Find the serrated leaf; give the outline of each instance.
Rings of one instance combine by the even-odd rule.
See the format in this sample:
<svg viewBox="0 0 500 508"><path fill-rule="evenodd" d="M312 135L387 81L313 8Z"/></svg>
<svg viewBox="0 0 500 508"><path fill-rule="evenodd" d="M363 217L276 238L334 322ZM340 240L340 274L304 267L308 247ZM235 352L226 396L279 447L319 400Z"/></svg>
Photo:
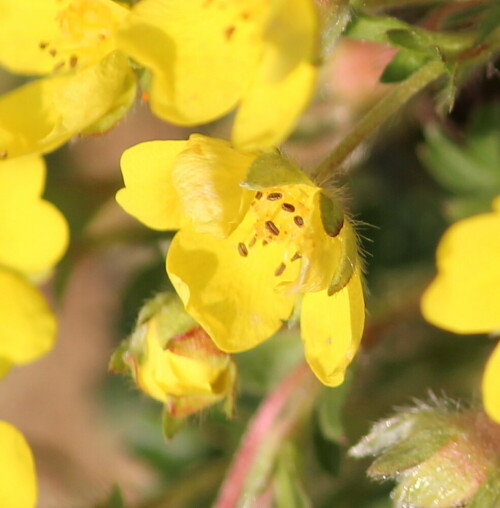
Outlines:
<svg viewBox="0 0 500 508"><path fill-rule="evenodd" d="M385 83L394 83L402 81L406 79L432 59L427 53L416 52L403 49L398 52L392 60L385 68L380 79L380 82Z"/></svg>

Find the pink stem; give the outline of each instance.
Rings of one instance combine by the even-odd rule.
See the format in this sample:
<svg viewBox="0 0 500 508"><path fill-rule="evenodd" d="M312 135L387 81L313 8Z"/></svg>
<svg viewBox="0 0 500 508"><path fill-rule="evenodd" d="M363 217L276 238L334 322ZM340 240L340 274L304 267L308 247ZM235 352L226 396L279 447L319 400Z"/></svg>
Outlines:
<svg viewBox="0 0 500 508"><path fill-rule="evenodd" d="M235 508L240 498L248 473L252 467L257 453L269 430L285 406L290 397L305 378L310 374L309 368L306 363L301 363L291 372L263 402L254 416L243 439L235 458L218 495L214 508Z"/></svg>

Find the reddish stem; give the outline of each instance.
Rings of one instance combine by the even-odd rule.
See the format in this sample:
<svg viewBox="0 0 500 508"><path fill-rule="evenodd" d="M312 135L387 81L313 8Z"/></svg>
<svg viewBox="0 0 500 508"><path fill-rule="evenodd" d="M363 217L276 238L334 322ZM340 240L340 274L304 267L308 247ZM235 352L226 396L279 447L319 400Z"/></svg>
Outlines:
<svg viewBox="0 0 500 508"><path fill-rule="evenodd" d="M235 508L240 498L248 474L254 464L254 460L262 443L292 395L307 377L311 375L308 365L302 362L289 374L263 402L254 416L242 441L238 451L219 493L213 508Z"/></svg>

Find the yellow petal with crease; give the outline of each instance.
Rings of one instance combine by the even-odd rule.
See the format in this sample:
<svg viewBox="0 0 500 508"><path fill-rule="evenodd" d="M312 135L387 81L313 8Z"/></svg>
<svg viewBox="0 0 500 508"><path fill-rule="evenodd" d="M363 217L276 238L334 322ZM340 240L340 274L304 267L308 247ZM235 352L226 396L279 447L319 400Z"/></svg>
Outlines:
<svg viewBox="0 0 500 508"><path fill-rule="evenodd" d="M326 291L305 294L302 301L301 314L301 332L304 344L306 358L311 368L323 384L330 386L337 386L343 382L346 369L354 357L359 345L363 332L365 313L362 283L359 270L356 270L348 284L340 291L329 297Z"/></svg>
<svg viewBox="0 0 500 508"><path fill-rule="evenodd" d="M424 293L422 300L422 312L426 319L435 325L457 333L485 333L500 329L500 213L494 212L477 215L463 220L452 225L446 232L440 242L437 252L438 275Z"/></svg>
<svg viewBox="0 0 500 508"><path fill-rule="evenodd" d="M23 435L12 425L4 421L0 421L0 505L3 508L35 508L37 493L37 484L34 461L31 451Z"/></svg>
<svg viewBox="0 0 500 508"><path fill-rule="evenodd" d="M59 211L51 204L41 198L42 191L45 178L45 166L42 158L35 155L31 155L0 162L0 263L29 275L36 275L45 271L50 268L61 258L68 244L69 233L67 223Z"/></svg>
<svg viewBox="0 0 500 508"><path fill-rule="evenodd" d="M156 114L168 121L183 125L192 125L208 122L230 111L236 104L245 90L257 64L261 49L258 37L261 21L266 12L265 3L261 0L250 2L214 0L191 0L187 2L175 0L143 0L134 6L129 24L122 29L118 37L118 46L153 73L150 94L151 107Z"/></svg>
<svg viewBox="0 0 500 508"><path fill-rule="evenodd" d="M117 119L124 114L130 106L135 96L135 79L125 55L115 52L97 64L75 74L37 80L15 90L0 98L0 153L7 154L9 158L34 152L43 153L53 150L103 117L121 109L121 115L117 115Z"/></svg>
<svg viewBox="0 0 500 508"><path fill-rule="evenodd" d="M248 208L251 193L242 189L239 185L244 179L251 164L257 155L234 150L229 143L223 140L206 137L195 133L190 137L185 150L177 157L173 171L173 177L174 185L182 205L183 214L192 221L193 227L199 232L210 233L220 237L226 237L237 227Z"/></svg>
<svg viewBox="0 0 500 508"><path fill-rule="evenodd" d="M22 1L12 0L0 0L0 64L13 73L30 74L41 74L50 73L54 67L54 59L47 51L43 51L39 44L50 40L55 36L58 30L58 25L56 21L56 15L60 4L55 0L26 0Z"/></svg>
<svg viewBox="0 0 500 508"><path fill-rule="evenodd" d="M490 417L500 424L500 345L497 345L489 359L484 373L482 383L483 403L486 411Z"/></svg>
<svg viewBox="0 0 500 508"><path fill-rule="evenodd" d="M182 211L179 197L172 180L172 173L176 158L186 147L187 141L152 141L139 144L128 149L122 154L121 165L125 186L115 197L124 210L151 228L160 230L179 229Z"/></svg>
<svg viewBox="0 0 500 508"><path fill-rule="evenodd" d="M24 364L36 359L50 350L54 344L56 329L56 322L41 293L30 284L20 275L5 269L0 269L0 359L11 364Z"/></svg>
<svg viewBox="0 0 500 508"><path fill-rule="evenodd" d="M167 271L188 312L198 321L220 349L227 352L234 352L248 350L273 335L290 315L293 307L294 296L280 294L275 289L279 279L273 274L284 257L284 245L277 243L271 243L265 246L258 242L245 258L238 253L238 243L253 235L253 218L250 213L229 238L222 240L207 234L196 233L188 228L183 229L175 236L167 256Z"/></svg>

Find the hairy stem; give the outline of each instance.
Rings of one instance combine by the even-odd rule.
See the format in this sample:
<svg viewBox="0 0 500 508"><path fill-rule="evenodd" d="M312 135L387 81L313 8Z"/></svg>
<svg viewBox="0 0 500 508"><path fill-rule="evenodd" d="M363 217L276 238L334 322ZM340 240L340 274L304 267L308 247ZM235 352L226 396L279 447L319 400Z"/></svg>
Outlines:
<svg viewBox="0 0 500 508"><path fill-rule="evenodd" d="M425 65L393 89L372 108L322 162L313 172L313 178L320 185L330 177L333 170L342 164L355 149L370 136L393 114L405 104L419 91L442 74L444 70L444 64L434 61Z"/></svg>

